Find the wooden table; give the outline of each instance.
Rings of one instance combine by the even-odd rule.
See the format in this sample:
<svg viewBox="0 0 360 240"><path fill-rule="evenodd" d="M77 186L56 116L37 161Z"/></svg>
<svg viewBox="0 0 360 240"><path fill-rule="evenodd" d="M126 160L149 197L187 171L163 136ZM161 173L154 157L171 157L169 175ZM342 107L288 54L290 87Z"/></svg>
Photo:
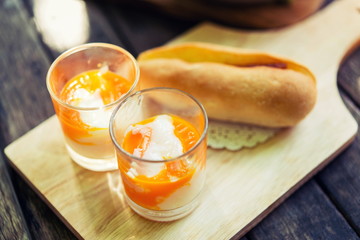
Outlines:
<svg viewBox="0 0 360 240"><path fill-rule="evenodd" d="M127 49L135 56L147 49L163 44L197 24L198 22L177 19L151 10L121 5L114 1L101 5L97 2L78 2L74 5L66 6L66 1L0 0L0 133L1 154L0 159L0 239L75 239L75 235L71 232L10 165L3 151L6 146L54 114L45 85L45 75L52 61L65 49L86 42L106 42L116 44ZM360 135L358 131L355 141L318 174L305 184L243 237L240 239L360 239ZM344 102L358 123L360 122L360 47L345 59L338 73L338 87ZM84 13L84 15L76 14L76 10Z"/></svg>

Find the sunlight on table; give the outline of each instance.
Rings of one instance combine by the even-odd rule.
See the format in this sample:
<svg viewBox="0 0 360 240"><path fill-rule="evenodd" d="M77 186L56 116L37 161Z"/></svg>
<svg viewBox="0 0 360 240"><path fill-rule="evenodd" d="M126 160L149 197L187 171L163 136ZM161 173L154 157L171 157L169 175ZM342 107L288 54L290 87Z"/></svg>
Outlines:
<svg viewBox="0 0 360 240"><path fill-rule="evenodd" d="M81 1L65 0L60 1L52 0L51 1L45 0L34 0L34 17L36 21L36 24L39 30L43 35L43 41L53 49L61 52L77 45L85 43L89 37L89 20L85 3Z"/></svg>

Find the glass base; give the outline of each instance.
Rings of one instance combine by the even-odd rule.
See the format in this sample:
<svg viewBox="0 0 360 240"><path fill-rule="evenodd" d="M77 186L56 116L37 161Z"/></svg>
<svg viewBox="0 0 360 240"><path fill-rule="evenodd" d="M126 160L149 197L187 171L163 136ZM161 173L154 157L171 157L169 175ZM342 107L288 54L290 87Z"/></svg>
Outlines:
<svg viewBox="0 0 360 240"><path fill-rule="evenodd" d="M66 144L66 147L70 156L74 162L86 169L94 171L100 171L98 172L105 171L109 171L118 169L118 166L117 161L115 156L111 158L101 159L96 159L85 157L79 154Z"/></svg>
<svg viewBox="0 0 360 240"><path fill-rule="evenodd" d="M150 220L162 222L168 222L177 220L182 218L190 214L199 204L199 196L185 206L174 209L168 210L153 210L147 209L135 203L129 198L125 195L126 200L129 205L136 213L145 218Z"/></svg>

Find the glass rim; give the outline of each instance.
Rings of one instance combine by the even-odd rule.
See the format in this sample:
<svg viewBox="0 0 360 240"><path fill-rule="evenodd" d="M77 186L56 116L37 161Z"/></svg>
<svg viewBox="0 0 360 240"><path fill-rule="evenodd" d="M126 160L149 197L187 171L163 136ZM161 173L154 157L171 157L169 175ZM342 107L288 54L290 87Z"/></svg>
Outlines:
<svg viewBox="0 0 360 240"><path fill-rule="evenodd" d="M163 163L176 161L181 159L195 150L205 139L207 135L208 129L208 118L205 109L201 103L195 97L188 93L179 89L174 88L162 87L155 87L153 88L149 88L138 91L123 99L117 106L112 113L110 120L109 127L110 135L111 139L114 144L116 149L119 150L128 157L129 157L137 161L145 162L150 163L148 162L157 163ZM152 91L159 91L157 90L164 91L173 92L177 92L186 96L193 100L195 104L199 107L204 117L204 128L196 144L187 151L176 157L168 159L158 160L153 160L141 158L135 156L129 153L122 148L115 138L113 121L118 111L129 99L147 92Z"/></svg>
<svg viewBox="0 0 360 240"><path fill-rule="evenodd" d="M123 99L129 96L131 92L135 89L138 83L140 76L140 71L139 66L134 56L125 49L119 46L108 43L95 42L91 43L86 43L69 49L60 54L53 62L50 67L47 73L46 78L46 84L48 91L50 94L51 98L55 99L57 103L61 104L61 105L74 110L85 111L91 111L105 109L113 106L120 102ZM135 77L134 81L131 86L131 87L126 93L121 95L118 99L112 102L99 107L82 107L74 106L65 102L58 97L56 95L50 85L50 76L52 72L58 63L64 58L72 54L91 47L100 47L118 50L129 58L133 64L135 71Z"/></svg>

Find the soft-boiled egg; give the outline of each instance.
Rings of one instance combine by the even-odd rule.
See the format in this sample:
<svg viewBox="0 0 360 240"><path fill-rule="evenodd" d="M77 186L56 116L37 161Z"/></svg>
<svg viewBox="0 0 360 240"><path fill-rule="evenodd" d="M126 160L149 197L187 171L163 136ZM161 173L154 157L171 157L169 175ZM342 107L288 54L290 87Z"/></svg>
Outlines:
<svg viewBox="0 0 360 240"><path fill-rule="evenodd" d="M177 208L193 200L202 186L204 177L204 172L194 157L200 157L200 163L203 160L202 155L193 154L185 157L177 158L189 150L196 144L200 137L199 133L193 125L187 120L174 115L166 114L161 114L141 121L130 126L126 129L124 138L122 144L122 148L129 153L149 161L134 160L130 164L123 162L123 158L119 158L119 167L122 177L125 191L130 199L141 206L149 209L164 210ZM166 160L164 161L152 162L156 160Z"/></svg>
<svg viewBox="0 0 360 240"><path fill-rule="evenodd" d="M75 107L88 108L100 108L97 110L82 110L72 112L71 114L78 114L80 118L68 117L72 119L79 119L84 125L85 123L84 129L88 129L88 126L95 128L107 128L108 126L110 117L112 112L111 109L103 109L101 107L110 103L118 99L131 88L131 83L124 78L112 72L108 71L108 68L103 68L99 70L91 70L77 75L66 83L60 94L60 98L65 102Z"/></svg>
<svg viewBox="0 0 360 240"><path fill-rule="evenodd" d="M71 104L74 106L86 108L100 107L105 105L102 98L100 94L99 88L92 93L82 88L78 88L74 93L74 99ZM104 109L100 109L95 111L79 111L82 122L90 126L100 128L107 128L108 126L112 111Z"/></svg>
<svg viewBox="0 0 360 240"><path fill-rule="evenodd" d="M136 144L134 145L132 154L137 157L142 158L149 160L161 160L173 158L178 156L183 153L183 148L182 143L179 138L175 135L174 130L173 120L171 116L167 115L159 115L152 120L154 121L147 122L143 124L138 124L130 126L127 130L128 135L130 131L133 137L127 141L132 141L132 144Z"/></svg>

